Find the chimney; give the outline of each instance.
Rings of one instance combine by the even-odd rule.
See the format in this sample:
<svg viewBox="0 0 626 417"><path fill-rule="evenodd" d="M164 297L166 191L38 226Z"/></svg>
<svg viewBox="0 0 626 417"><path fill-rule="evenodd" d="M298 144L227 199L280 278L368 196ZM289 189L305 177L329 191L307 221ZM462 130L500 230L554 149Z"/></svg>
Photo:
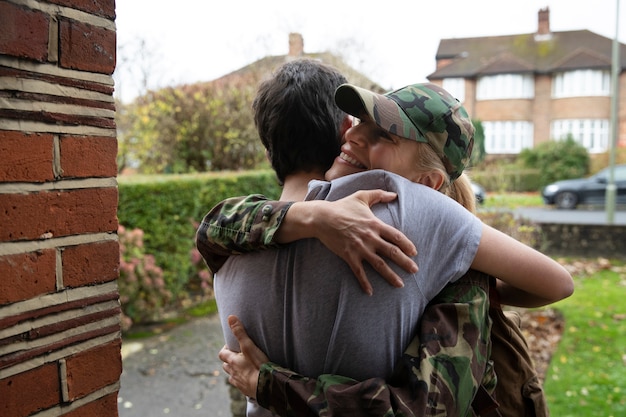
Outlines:
<svg viewBox="0 0 626 417"><path fill-rule="evenodd" d="M289 52L288 57L298 57L303 55L303 38L301 34L297 33L289 33Z"/></svg>
<svg viewBox="0 0 626 417"><path fill-rule="evenodd" d="M549 7L545 7L544 9L540 9L538 13L538 26L537 35L541 36L542 35L550 35L550 14Z"/></svg>

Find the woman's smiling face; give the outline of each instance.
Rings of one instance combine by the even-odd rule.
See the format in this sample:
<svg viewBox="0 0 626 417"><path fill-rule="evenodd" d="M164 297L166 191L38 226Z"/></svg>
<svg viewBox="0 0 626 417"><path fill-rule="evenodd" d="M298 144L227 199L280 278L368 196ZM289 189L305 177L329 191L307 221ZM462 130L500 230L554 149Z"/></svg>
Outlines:
<svg viewBox="0 0 626 417"><path fill-rule="evenodd" d="M383 169L400 175L412 181L416 181L418 177L416 170L415 156L418 151L418 142L400 137L390 133L378 126L371 117L365 115L360 121L347 130L344 136L344 143L341 148L341 153L335 160L332 166L326 173L326 179L330 180L354 173L372 169Z"/></svg>

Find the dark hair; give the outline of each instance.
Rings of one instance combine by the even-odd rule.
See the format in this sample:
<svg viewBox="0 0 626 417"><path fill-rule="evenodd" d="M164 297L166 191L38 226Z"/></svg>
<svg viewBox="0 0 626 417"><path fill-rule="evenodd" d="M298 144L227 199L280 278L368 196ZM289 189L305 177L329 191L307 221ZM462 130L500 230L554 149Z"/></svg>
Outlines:
<svg viewBox="0 0 626 417"><path fill-rule="evenodd" d="M269 158L280 183L284 183L285 177L296 172L303 172L315 170L325 171L332 165L334 158L340 153L340 126L347 115L335 105L334 92L339 85L347 82L346 78L334 68L317 61L309 59L299 59L288 62L277 69L271 78L261 84L253 103L254 119L260 137L268 153Z"/></svg>

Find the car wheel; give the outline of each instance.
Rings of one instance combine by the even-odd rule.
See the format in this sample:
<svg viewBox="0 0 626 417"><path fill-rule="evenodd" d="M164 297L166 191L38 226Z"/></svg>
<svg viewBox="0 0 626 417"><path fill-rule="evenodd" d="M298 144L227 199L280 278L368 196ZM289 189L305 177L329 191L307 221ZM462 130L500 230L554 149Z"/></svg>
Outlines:
<svg viewBox="0 0 626 417"><path fill-rule="evenodd" d="M557 208L562 209L575 209L578 202L578 198L576 194L572 192L563 192L556 195L555 201Z"/></svg>

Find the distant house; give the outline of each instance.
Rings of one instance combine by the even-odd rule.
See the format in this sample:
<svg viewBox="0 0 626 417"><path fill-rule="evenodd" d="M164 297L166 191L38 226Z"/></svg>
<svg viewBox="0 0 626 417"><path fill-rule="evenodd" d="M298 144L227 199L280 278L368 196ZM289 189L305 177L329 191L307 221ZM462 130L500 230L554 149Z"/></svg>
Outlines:
<svg viewBox="0 0 626 417"><path fill-rule="evenodd" d="M536 33L475 38L441 39L436 57L436 71L427 77L430 81L441 85L462 101L473 119L478 119L483 123L485 134L485 147L488 154L495 155L518 154L522 149L533 147L544 141L563 138L570 134L592 153L606 152L610 147L612 40L586 30L550 32L550 10L546 8L538 11L538 28ZM626 148L626 45L620 43L618 145Z"/></svg>
<svg viewBox="0 0 626 417"><path fill-rule="evenodd" d="M304 50L304 41L302 35L298 33L289 33L289 46L288 53L284 55L271 56L265 57L210 82L218 85L227 84L235 84L240 83L248 85L255 84L271 75L273 71L281 65L291 60L299 58L306 58L318 60L339 70L348 80L351 83L370 90L381 92L385 91L382 87L358 71L346 64L341 57L328 52L314 53L306 53Z"/></svg>

